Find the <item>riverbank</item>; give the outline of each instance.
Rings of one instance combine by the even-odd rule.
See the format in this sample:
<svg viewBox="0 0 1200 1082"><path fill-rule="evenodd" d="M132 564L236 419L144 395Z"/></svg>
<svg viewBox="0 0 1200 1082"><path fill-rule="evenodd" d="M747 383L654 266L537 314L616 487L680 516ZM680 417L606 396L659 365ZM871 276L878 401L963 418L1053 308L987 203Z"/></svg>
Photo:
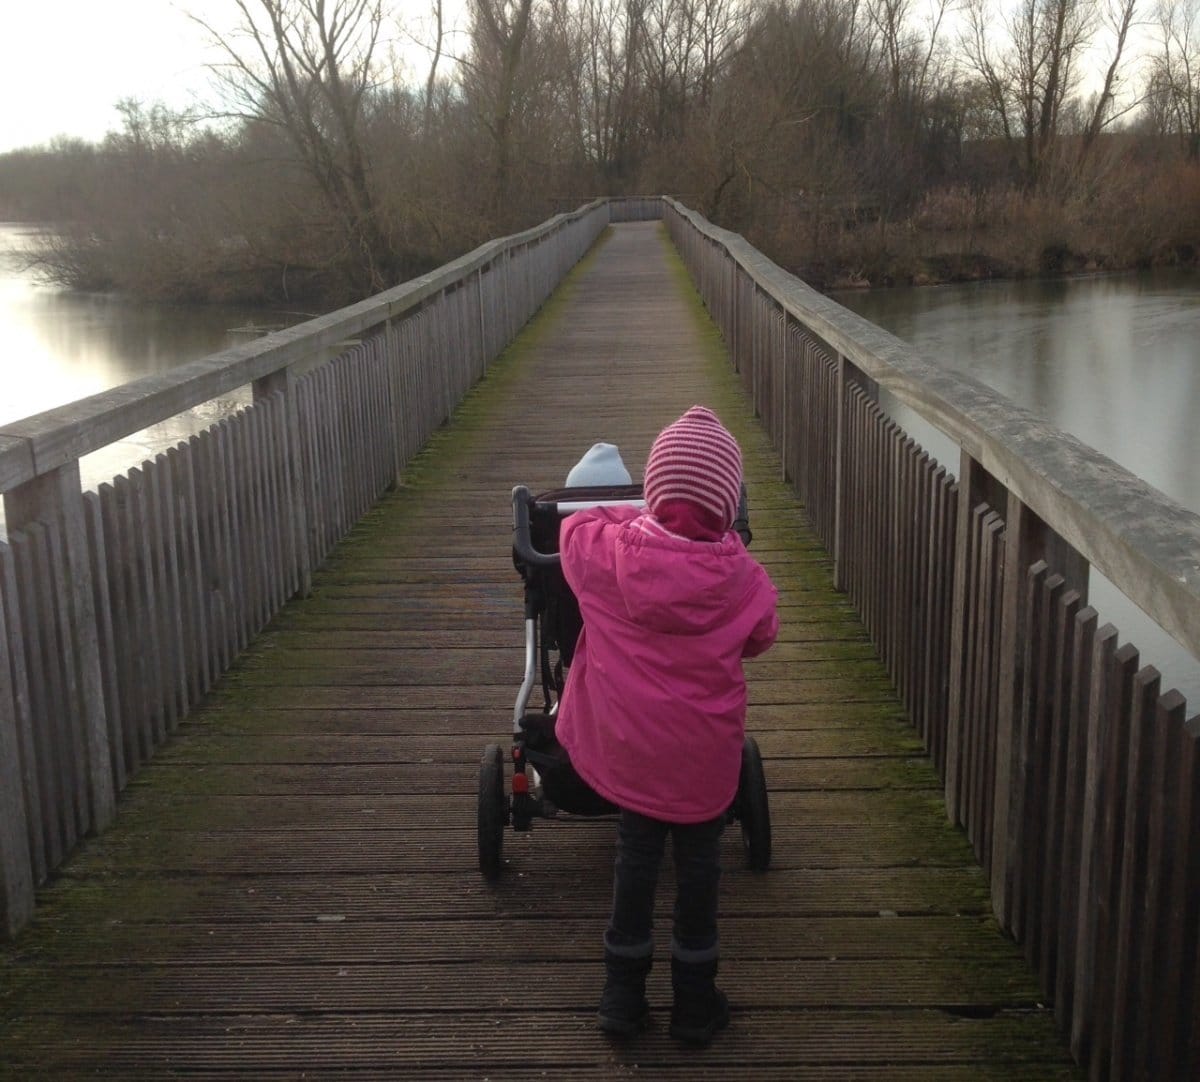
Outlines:
<svg viewBox="0 0 1200 1082"><path fill-rule="evenodd" d="M1200 165L1181 162L1154 174L1142 173L1101 188L1070 188L1066 191L1032 191L1006 185L931 189L916 206L893 214L877 204L816 202L793 199L758 208L741 223L723 223L814 287L826 291L885 286L912 286L1005 279L1017 280L1200 265Z"/></svg>
<svg viewBox="0 0 1200 1082"><path fill-rule="evenodd" d="M1200 269L1200 251L1186 244L1181 249L1163 253L1155 258L1141 258L1131 261L1119 261L1102 254L1057 247L1043 249L1035 259L1016 261L981 252L949 252L928 256L900 255L884 250L871 263L834 263L818 261L788 269L815 288L827 293L882 288L917 287L990 281L1033 281L1142 271L1165 268L1178 269Z"/></svg>

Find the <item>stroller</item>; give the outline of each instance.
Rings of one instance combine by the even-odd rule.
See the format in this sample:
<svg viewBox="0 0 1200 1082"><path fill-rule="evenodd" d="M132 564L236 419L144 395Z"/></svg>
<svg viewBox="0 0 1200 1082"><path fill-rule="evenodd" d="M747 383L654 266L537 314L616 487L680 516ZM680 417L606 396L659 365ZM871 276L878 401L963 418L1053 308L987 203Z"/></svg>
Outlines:
<svg viewBox="0 0 1200 1082"><path fill-rule="evenodd" d="M555 718L582 625L578 603L563 575L558 552L559 527L566 514L603 504L642 503L642 485L613 486L562 488L533 497L526 485L513 488L514 532L513 561L524 582L525 636L525 673L514 707L511 797L505 793L503 749L493 742L485 748L479 772L478 805L479 870L487 880L496 880L501 875L503 834L509 822L516 831L530 831L534 818L553 819L561 812L588 818L616 814L619 809L581 780L555 736ZM765 871L770 863L771 835L767 792L761 756L756 741L747 734L743 742L738 789L728 813L729 822L739 821L748 865L754 871ZM735 528L749 545L750 535L744 485ZM539 675L543 698L541 710L528 709Z"/></svg>

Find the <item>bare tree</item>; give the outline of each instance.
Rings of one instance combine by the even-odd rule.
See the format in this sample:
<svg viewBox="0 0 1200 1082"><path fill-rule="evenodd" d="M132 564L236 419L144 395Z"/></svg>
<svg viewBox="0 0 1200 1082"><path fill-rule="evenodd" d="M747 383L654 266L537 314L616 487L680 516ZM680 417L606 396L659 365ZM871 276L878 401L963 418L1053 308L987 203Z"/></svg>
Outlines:
<svg viewBox="0 0 1200 1082"><path fill-rule="evenodd" d="M282 131L325 200L345 240L344 272L357 291L375 292L391 284L394 255L379 223L362 126L373 84L373 63L382 21L382 0L235 0L242 22L233 31L221 32L201 17L191 16L223 51L227 60L214 68L229 107L227 115L274 126Z"/></svg>
<svg viewBox="0 0 1200 1082"><path fill-rule="evenodd" d="M1161 0L1157 13L1158 29L1158 50L1152 58L1149 91L1159 107L1158 111L1166 128L1183 137L1190 159L1200 158L1200 0Z"/></svg>
<svg viewBox="0 0 1200 1082"><path fill-rule="evenodd" d="M437 72L442 55L445 33L443 0L433 0L433 11L435 26L433 53L425 88L423 112L423 129L427 138L430 132L434 93L436 88Z"/></svg>
<svg viewBox="0 0 1200 1082"><path fill-rule="evenodd" d="M1135 108L1139 100L1136 96L1131 100L1122 103L1118 99L1119 88L1123 78L1122 66L1127 57L1130 34L1134 27L1140 0L1109 0L1100 18L1112 35L1113 42L1102 86L1092 103L1085 121L1080 150L1080 165L1084 163L1093 150L1100 133L1121 116Z"/></svg>
<svg viewBox="0 0 1200 1082"><path fill-rule="evenodd" d="M512 218L508 204L513 168L514 116L519 104L519 77L533 23L534 0L471 0L470 10L473 53L465 78L468 90L476 100L479 114L492 142L493 154L493 212L496 220L507 225Z"/></svg>
<svg viewBox="0 0 1200 1082"><path fill-rule="evenodd" d="M1020 0L1015 8L1001 14L989 0L968 0L967 13L968 28L961 45L967 65L983 83L1006 140L1020 139L1023 146L1023 168L1030 183L1039 184L1045 177L1051 153L1056 147L1063 107L1078 87L1080 75L1079 60L1089 43L1096 24L1097 10L1094 0ZM996 46L997 26L1003 27L1003 39Z"/></svg>

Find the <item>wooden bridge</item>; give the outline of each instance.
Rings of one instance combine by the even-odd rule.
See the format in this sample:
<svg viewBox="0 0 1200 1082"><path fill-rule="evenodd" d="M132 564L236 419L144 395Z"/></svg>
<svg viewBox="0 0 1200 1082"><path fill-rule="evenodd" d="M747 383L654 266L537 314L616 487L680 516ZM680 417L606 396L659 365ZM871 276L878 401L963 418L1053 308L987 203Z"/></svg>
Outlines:
<svg viewBox="0 0 1200 1082"><path fill-rule="evenodd" d="M982 388L931 368L890 337L807 290L745 245L667 200L603 202L487 247L417 282L269 339L9 427L0 437L9 536L0 557L0 908L9 932L0 979L0 1076L614 1078L619 1077L904 1080L1194 1077L1197 1063L1197 724L1085 603L1088 564L1098 566L1196 650L1198 522L1114 466ZM750 727L764 752L776 839L771 871L752 875L730 835L722 891L722 981L735 1005L733 1027L702 1053L667 1039L665 955L650 980L658 1022L642 1039L616 1045L594 1028L614 840L611 822L557 821L505 838L506 874L488 885L476 870L475 777L484 743L505 741L522 666L521 595L509 556L511 484L552 488L593 440L617 441L635 473L658 429L694 401L714 405L744 446L756 553L780 588L782 631L775 649L750 665ZM86 497L79 494L78 456L149 423L251 381L256 405ZM931 418L964 448L956 482L879 411L880 384ZM357 339L331 364L311 365L332 343Z"/></svg>

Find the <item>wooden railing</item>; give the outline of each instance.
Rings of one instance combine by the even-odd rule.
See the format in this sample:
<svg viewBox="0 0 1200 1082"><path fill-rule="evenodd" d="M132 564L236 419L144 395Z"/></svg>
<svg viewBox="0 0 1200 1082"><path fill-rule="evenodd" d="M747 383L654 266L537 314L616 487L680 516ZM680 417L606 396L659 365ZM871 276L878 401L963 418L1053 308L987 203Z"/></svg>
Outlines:
<svg viewBox="0 0 1200 1082"><path fill-rule="evenodd" d="M1200 719L1187 720L1183 697L1160 688L1160 676L1087 605L1089 567L1095 567L1192 653L1200 657L1200 520L1103 456L979 383L933 365L902 342L805 286L743 241L668 199L663 217L795 487L834 558L837 581L855 603L942 777L949 815L964 828L989 879L999 923L1024 947L1075 1055L1094 1078L1183 1080L1200 1077L1198 934L1200 930ZM880 387L948 436L961 448L955 479L879 408Z"/></svg>
<svg viewBox="0 0 1200 1082"><path fill-rule="evenodd" d="M604 229L611 209L601 201L516 236L494 241L429 274L365 301L257 341L9 425L0 430L0 490L3 494L9 540L0 543L0 928L11 934L29 920L35 890L85 834L102 830L114 814L116 794L286 599L307 589L313 568L383 491ZM81 492L79 458L126 436L249 383L253 404L93 491ZM311 367L340 343L355 341L332 361Z"/></svg>

